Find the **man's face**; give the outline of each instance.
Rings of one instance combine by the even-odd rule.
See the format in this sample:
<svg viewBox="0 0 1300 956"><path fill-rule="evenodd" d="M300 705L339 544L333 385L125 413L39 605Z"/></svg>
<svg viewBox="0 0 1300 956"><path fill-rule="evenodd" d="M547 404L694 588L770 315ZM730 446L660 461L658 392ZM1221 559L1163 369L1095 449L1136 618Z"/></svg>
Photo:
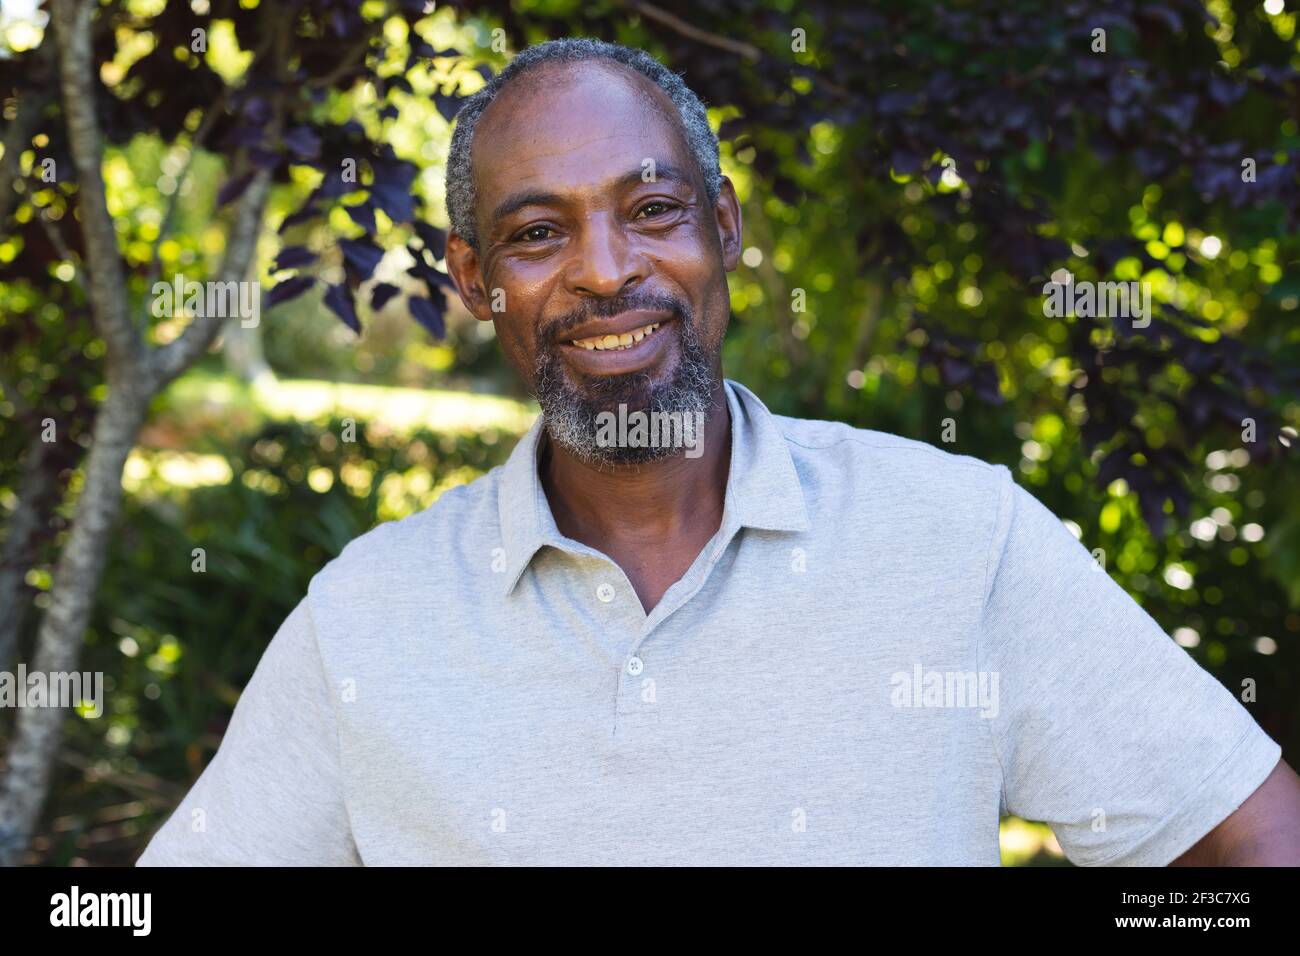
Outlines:
<svg viewBox="0 0 1300 956"><path fill-rule="evenodd" d="M511 85L485 111L476 130L472 153L477 194L478 254L456 235L449 240L447 262L463 301L478 318L493 321L505 355L540 401L550 436L583 459L607 462L647 461L673 452L667 448L600 448L595 441L595 416L625 403L628 411L704 412L721 377L720 350L730 311L725 274L736 266L740 248L740 213L730 181L724 181L717 203L711 205L670 100L651 81L615 64L598 61L538 67Z"/></svg>

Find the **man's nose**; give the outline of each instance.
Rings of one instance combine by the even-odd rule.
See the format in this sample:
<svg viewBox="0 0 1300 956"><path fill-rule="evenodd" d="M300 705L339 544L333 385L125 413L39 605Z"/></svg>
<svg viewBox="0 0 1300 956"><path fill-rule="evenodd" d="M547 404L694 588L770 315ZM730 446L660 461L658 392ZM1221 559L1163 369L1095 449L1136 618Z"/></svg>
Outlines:
<svg viewBox="0 0 1300 956"><path fill-rule="evenodd" d="M584 220L567 279L570 291L577 295L610 297L618 294L628 287L644 280L646 269L644 257L637 252L625 231L619 217L615 214L593 213Z"/></svg>

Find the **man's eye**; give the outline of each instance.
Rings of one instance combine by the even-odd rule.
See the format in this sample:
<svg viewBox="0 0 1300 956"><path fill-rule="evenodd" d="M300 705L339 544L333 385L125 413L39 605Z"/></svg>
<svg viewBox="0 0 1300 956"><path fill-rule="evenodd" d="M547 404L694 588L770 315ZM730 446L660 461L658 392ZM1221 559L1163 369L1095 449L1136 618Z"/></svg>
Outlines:
<svg viewBox="0 0 1300 956"><path fill-rule="evenodd" d="M661 215L675 208L674 204L668 202L656 200L648 203L641 208L639 215L648 214L652 216L657 215ZM655 207L661 207L661 211L654 212Z"/></svg>
<svg viewBox="0 0 1300 956"><path fill-rule="evenodd" d="M516 236L517 240L533 242L543 241L550 237L547 235L534 235L539 232L548 233L552 231L550 227L542 225L527 227Z"/></svg>

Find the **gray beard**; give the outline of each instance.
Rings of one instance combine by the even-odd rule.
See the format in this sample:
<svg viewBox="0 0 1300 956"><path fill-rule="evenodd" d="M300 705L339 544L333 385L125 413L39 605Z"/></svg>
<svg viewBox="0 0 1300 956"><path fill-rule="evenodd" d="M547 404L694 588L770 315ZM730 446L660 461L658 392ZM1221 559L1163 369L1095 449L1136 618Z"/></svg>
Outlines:
<svg viewBox="0 0 1300 956"><path fill-rule="evenodd" d="M621 465L650 463L679 454L688 445L685 433L673 430L670 441L653 446L602 445L598 440L598 415L603 412L617 413L620 403L630 411L675 414L702 422L710 409L715 386L714 357L702 347L691 316L680 315L674 328L680 336L680 358L670 382L654 387L648 373L641 372L593 380L590 395L579 391L565 378L556 348L539 348L535 379L535 394L543 413L543 424L550 439L582 461L597 465Z"/></svg>

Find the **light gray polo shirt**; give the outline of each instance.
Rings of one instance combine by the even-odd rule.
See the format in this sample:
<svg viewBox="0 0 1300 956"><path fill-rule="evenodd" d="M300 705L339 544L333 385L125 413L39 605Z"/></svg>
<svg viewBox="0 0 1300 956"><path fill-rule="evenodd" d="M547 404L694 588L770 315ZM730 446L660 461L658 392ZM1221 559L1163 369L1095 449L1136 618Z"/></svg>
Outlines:
<svg viewBox="0 0 1300 956"><path fill-rule="evenodd" d="M1014 483L1007 469L884 433L774 415L744 386L726 382L733 434L722 527L648 616L616 563L558 532L536 471L540 422L519 442L507 463L407 519L385 524L354 540L312 580L307 595L277 631L239 702L218 753L139 860L141 864L803 864L999 865L999 812L1049 823L1069 858L1080 865L1168 864L1242 803L1277 765L1281 751L1236 698L1189 657L1101 568L1058 519Z"/></svg>

